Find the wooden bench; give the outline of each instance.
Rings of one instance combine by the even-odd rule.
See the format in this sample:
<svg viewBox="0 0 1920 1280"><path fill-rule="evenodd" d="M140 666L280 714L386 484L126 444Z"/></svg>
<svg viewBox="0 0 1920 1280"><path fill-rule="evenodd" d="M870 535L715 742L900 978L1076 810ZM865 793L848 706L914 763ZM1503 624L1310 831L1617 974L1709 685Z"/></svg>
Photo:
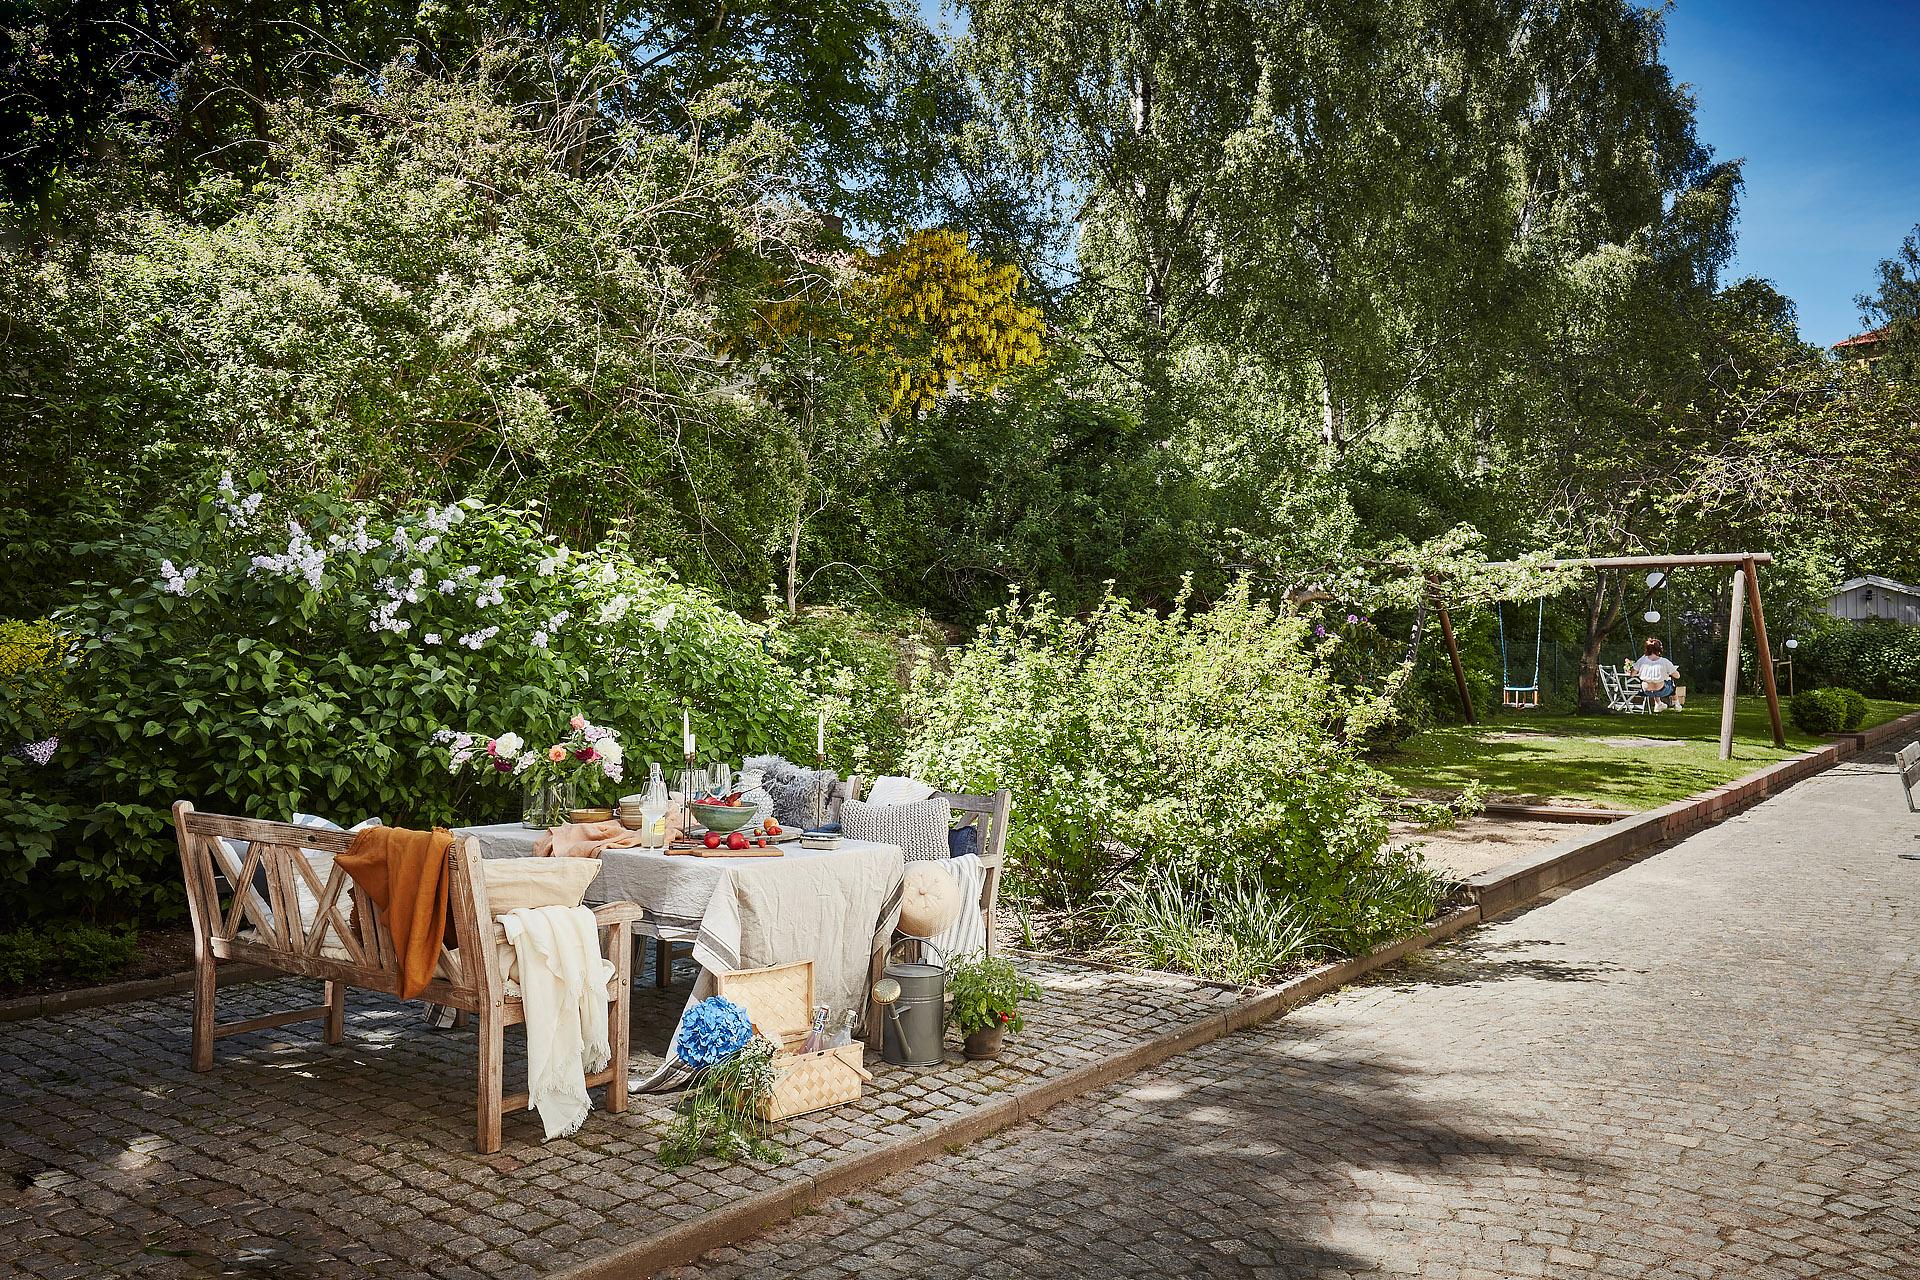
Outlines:
<svg viewBox="0 0 1920 1280"><path fill-rule="evenodd" d="M1903 784L1910 812L1920 812L1920 804L1916 804L1915 797L1916 787L1920 787L1920 740L1897 751L1895 757L1896 766Z"/></svg>
<svg viewBox="0 0 1920 1280"><path fill-rule="evenodd" d="M323 882L304 851L346 852L354 837L346 832L203 813L181 800L172 810L194 934L195 970L191 1065L198 1073L212 1070L215 1039L312 1019L324 1019L323 1039L333 1045L344 1039L344 993L348 986L398 995L399 955L379 911L363 899L351 910L350 877L336 865ZM507 997L498 949L507 936L489 910L478 845L458 840L449 852L449 917L457 946L442 947L439 974L417 998L471 1014L478 1023L477 1149L485 1154L500 1150L502 1111L527 1107L527 1094L504 1094L504 1030L526 1020L520 999ZM641 909L624 901L594 909L615 974L608 989L610 1065L586 1078L589 1086L605 1086L607 1111L621 1114L627 1106L631 935ZM215 1021L216 966L225 960L249 963L325 982L324 1003L228 1023ZM300 889L305 888L316 905L305 920ZM244 858L236 855L225 839L248 842ZM218 876L224 879L231 900L223 910ZM257 887L263 871L266 895Z"/></svg>

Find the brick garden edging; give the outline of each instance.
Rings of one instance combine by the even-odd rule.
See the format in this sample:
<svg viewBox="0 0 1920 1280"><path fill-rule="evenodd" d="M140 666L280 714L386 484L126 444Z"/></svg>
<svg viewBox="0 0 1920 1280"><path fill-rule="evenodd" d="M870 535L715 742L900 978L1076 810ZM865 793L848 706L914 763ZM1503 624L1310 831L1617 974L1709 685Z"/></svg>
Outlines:
<svg viewBox="0 0 1920 1280"><path fill-rule="evenodd" d="M1468 878L1464 883L1484 917L1490 919L1529 903L1546 892L1659 843L1679 838L1744 810L1836 764L1910 732L1920 731L1920 711L1837 740L1700 794L1615 822Z"/></svg>

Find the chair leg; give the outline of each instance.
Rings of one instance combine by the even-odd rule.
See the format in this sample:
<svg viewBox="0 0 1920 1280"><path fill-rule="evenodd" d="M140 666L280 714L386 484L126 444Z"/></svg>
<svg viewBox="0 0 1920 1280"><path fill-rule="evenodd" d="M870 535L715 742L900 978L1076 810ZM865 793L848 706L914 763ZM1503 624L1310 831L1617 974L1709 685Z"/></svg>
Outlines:
<svg viewBox="0 0 1920 1280"><path fill-rule="evenodd" d="M885 1008L872 998L873 987L883 975L887 954L886 949L874 953L870 958L867 988L866 1031L866 1048L877 1053L883 1049Z"/></svg>
<svg viewBox="0 0 1920 1280"><path fill-rule="evenodd" d="M191 1040L191 1067L196 1072L209 1072L212 1068L216 993L215 962L211 956L196 958Z"/></svg>
<svg viewBox="0 0 1920 1280"><path fill-rule="evenodd" d="M328 979L325 983L325 995L328 1012L325 1019L324 1039L327 1044L341 1044L344 1037L344 1010L346 983Z"/></svg>
<svg viewBox="0 0 1920 1280"><path fill-rule="evenodd" d="M628 1097L630 1042L630 1005L632 976L631 961L633 950L623 931L611 949L615 954L615 993L609 1008L609 1029L610 1065L614 1071L606 1089L606 1108L611 1113L624 1113L627 1109Z"/></svg>
<svg viewBox="0 0 1920 1280"><path fill-rule="evenodd" d="M504 1027L499 1008L483 1007L479 1014L476 1149L483 1154L498 1153L502 1144L501 1135L504 1064Z"/></svg>
<svg viewBox="0 0 1920 1280"><path fill-rule="evenodd" d="M655 965L655 988L664 990L670 986L672 965L672 945L667 939L655 939L654 955Z"/></svg>

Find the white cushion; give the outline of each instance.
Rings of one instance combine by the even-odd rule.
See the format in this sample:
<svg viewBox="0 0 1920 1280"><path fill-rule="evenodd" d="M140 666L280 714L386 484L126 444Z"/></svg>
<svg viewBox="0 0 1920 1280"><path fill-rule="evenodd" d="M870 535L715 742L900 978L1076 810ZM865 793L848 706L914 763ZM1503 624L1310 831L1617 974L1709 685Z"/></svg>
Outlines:
<svg viewBox="0 0 1920 1280"><path fill-rule="evenodd" d="M913 804L884 805L858 801L847 801L841 808L841 830L850 839L890 844L900 847L908 862L944 860L950 856L948 837L952 814L949 804L938 795Z"/></svg>
<svg viewBox="0 0 1920 1280"><path fill-rule="evenodd" d="M949 928L960 914L964 904L961 887L955 876L944 864L922 861L909 865L905 872L898 926L901 933L924 938L937 937Z"/></svg>
<svg viewBox="0 0 1920 1280"><path fill-rule="evenodd" d="M549 906L575 907L581 905L586 891L601 869L600 859L567 857L526 857L522 858L484 859L481 864L490 914L496 918L516 909Z"/></svg>
<svg viewBox="0 0 1920 1280"><path fill-rule="evenodd" d="M304 930L311 930L319 914L319 899L304 878L295 873L294 884L300 919ZM382 825L381 818L369 818L346 830L326 818L297 812L292 819L292 825L314 829L356 832ZM334 853L304 847L301 851L324 890L334 866ZM326 940L318 953L328 959L345 960L350 958L329 921ZM243 866L251 843L223 837L224 842L235 857L237 866ZM350 885L334 901L342 919L348 918ZM257 931L250 928L238 935L245 940L258 941Z"/></svg>
<svg viewBox="0 0 1920 1280"><path fill-rule="evenodd" d="M922 802L935 794L935 789L929 784L913 778L890 775L882 775L874 780L867 797L867 803L879 805L896 805Z"/></svg>

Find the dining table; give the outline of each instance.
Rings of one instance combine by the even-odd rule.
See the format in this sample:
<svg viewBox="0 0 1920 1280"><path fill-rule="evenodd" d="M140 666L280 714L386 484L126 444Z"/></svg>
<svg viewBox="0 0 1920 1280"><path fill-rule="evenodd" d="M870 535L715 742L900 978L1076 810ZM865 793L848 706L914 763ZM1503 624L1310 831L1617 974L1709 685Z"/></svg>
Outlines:
<svg viewBox="0 0 1920 1280"><path fill-rule="evenodd" d="M602 867L585 895L591 905L626 900L641 908L643 933L667 942L689 943L703 972L694 998L711 989L713 973L811 960L815 966L816 1001L840 1009L865 1010L873 957L884 951L898 920L905 865L904 852L896 845L843 838L834 849L809 849L797 841L782 843L777 856L718 856L640 847L602 849L597 856ZM472 839L485 859L530 857L543 830L515 823L454 828L455 837Z"/></svg>

